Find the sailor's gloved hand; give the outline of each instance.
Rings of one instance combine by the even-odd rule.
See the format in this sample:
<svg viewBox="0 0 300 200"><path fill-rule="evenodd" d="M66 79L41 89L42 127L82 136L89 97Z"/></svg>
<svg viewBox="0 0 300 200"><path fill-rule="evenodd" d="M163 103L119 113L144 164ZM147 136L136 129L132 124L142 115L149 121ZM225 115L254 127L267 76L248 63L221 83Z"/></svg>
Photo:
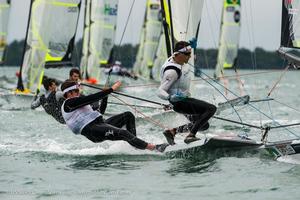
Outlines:
<svg viewBox="0 0 300 200"><path fill-rule="evenodd" d="M171 95L169 98L169 100L171 103L180 101L185 100L188 96L182 93L178 93Z"/></svg>
<svg viewBox="0 0 300 200"><path fill-rule="evenodd" d="M189 41L190 46L194 49L196 49L197 45L197 38L193 38L190 40Z"/></svg>
<svg viewBox="0 0 300 200"><path fill-rule="evenodd" d="M173 105L171 104L167 104L169 105L165 105L163 109L166 111L171 110L173 109Z"/></svg>

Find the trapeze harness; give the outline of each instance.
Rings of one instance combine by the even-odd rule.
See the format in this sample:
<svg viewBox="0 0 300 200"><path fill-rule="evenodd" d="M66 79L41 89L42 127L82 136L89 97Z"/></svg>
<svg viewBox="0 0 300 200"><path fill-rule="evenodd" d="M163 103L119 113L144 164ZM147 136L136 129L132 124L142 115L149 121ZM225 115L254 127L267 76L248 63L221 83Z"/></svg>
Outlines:
<svg viewBox="0 0 300 200"><path fill-rule="evenodd" d="M191 134L196 135L198 130L204 130L208 125L208 121L214 114L216 110L215 106L204 101L189 97L189 84L190 80L188 76L188 72L183 72L182 67L184 66L177 64L171 56L165 63L162 67L161 72L161 85L159 89L159 97L163 99L168 100L173 106L174 111L185 115L192 123L188 127ZM176 94L182 94L186 96L186 98L182 98L181 100L175 101L170 100L170 97ZM175 73L170 73L171 69L177 72Z"/></svg>

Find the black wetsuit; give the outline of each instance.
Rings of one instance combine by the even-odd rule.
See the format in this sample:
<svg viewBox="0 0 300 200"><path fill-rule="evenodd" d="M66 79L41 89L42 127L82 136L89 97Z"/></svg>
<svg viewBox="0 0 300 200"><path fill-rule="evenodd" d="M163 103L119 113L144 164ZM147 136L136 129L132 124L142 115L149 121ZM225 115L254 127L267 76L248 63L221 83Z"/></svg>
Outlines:
<svg viewBox="0 0 300 200"><path fill-rule="evenodd" d="M182 100L175 102L170 102L173 106L174 111L180 113L184 114L192 123L190 123L185 126L178 127L177 132L185 131L180 129L188 129L192 134L196 135L197 131L199 130L208 128L208 120L213 116L216 111L216 107L215 106L204 101L192 98L186 98Z"/></svg>
<svg viewBox="0 0 300 200"><path fill-rule="evenodd" d="M134 115L130 112L125 112L120 114L112 116L105 121L102 116L97 118L93 121L88 124L82 129L81 134L88 138L90 140L96 143L101 142L105 140L113 140L111 141L123 140L127 142L133 146L139 149L146 149L148 143L136 137L135 120ZM78 108L88 105L92 103L101 99L105 99L107 95L113 91L112 89L108 89L91 95L86 96L82 96L75 98L71 98L66 100L63 108L66 113L71 112ZM125 125L127 130L126 130L120 128ZM106 106L103 107L106 108Z"/></svg>
<svg viewBox="0 0 300 200"><path fill-rule="evenodd" d="M41 95L41 96L37 98L40 98L34 101L36 102L33 102L31 107L32 109L36 108L41 105L44 109L46 113L50 115L61 124L65 124L65 120L63 118L61 111L61 107L63 103L64 100L62 99L61 98L58 102L56 99L56 92L52 92L46 97L45 95Z"/></svg>

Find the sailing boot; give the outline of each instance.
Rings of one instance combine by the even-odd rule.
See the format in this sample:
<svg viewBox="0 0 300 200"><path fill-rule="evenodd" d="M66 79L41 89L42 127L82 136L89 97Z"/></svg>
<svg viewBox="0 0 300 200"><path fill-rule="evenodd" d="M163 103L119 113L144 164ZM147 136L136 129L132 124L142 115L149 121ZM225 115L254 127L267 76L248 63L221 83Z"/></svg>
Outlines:
<svg viewBox="0 0 300 200"><path fill-rule="evenodd" d="M200 140L202 140L194 135L190 134L184 139L184 141L187 145L188 144L192 142L194 142Z"/></svg>
<svg viewBox="0 0 300 200"><path fill-rule="evenodd" d="M174 129L167 129L169 130L165 130L163 133L168 143L168 144L173 145L175 145L174 139L175 133L176 135L176 130Z"/></svg>

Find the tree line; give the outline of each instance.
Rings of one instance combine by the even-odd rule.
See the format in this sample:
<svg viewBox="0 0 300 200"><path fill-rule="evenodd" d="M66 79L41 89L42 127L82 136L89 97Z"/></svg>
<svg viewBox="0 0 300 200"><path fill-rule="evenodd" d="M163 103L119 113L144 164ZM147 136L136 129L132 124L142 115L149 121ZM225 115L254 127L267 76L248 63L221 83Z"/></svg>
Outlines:
<svg viewBox="0 0 300 200"><path fill-rule="evenodd" d="M261 48L257 48L253 51L243 48L238 50L237 69L284 69L285 63L275 51L267 51ZM123 66L129 68L133 66L138 49L138 45L125 44L123 45L114 47L113 57L112 60L117 60L121 61ZM20 66L22 62L23 53L24 49L24 40L20 41L14 41L8 45L8 47L5 53L5 61L4 66ZM195 67L202 69L212 69L216 66L218 50L216 49L197 49L196 54L196 58ZM76 66L79 66L80 61L82 44L82 40L79 40L76 44L74 50L74 62Z"/></svg>

